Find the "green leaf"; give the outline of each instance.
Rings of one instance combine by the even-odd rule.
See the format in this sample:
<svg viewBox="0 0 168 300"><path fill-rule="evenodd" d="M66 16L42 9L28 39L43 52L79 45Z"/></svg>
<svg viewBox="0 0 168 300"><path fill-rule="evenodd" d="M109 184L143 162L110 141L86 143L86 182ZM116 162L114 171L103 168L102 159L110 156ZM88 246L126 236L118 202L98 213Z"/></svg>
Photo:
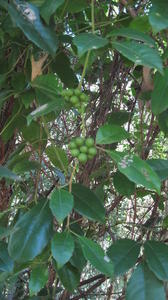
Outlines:
<svg viewBox="0 0 168 300"><path fill-rule="evenodd" d="M9 240L8 248L9 254L15 261L20 262L25 262L31 260L39 254L41 253L44 248L48 243L51 237L52 233L52 215L47 203L44 202L44 200L40 200L40 202L30 210L19 218L15 225L11 234Z"/></svg>
<svg viewBox="0 0 168 300"><path fill-rule="evenodd" d="M64 150L58 147L50 146L49 145L46 149L46 153L50 160L53 164L54 166L59 168L60 170L65 171L67 170L68 166L68 159L66 154Z"/></svg>
<svg viewBox="0 0 168 300"><path fill-rule="evenodd" d="M160 114L159 113L158 120L158 124L161 131L163 131L166 136L168 135L168 109L166 110Z"/></svg>
<svg viewBox="0 0 168 300"><path fill-rule="evenodd" d="M107 252L107 254L112 261L114 266L114 275L117 276L122 275L128 271L128 270L134 266L138 258L140 250L140 244L139 244L132 240L128 239L120 239L110 246Z"/></svg>
<svg viewBox="0 0 168 300"><path fill-rule="evenodd" d="M50 18L56 11L64 2L66 0L46 0L43 4L40 9L40 13L43 18L46 22L48 24L49 24Z"/></svg>
<svg viewBox="0 0 168 300"><path fill-rule="evenodd" d="M46 145L47 141L47 135L44 129L41 125L34 121L33 120L29 126L26 126L21 129L24 140L30 143L33 148L38 148Z"/></svg>
<svg viewBox="0 0 168 300"><path fill-rule="evenodd" d="M125 37L130 39L137 40L143 42L148 45L151 46L155 46L155 42L149 35L142 33L142 32L135 29L129 28L122 28L118 29L115 29L107 35L109 36L107 37L119 37L117 36Z"/></svg>
<svg viewBox="0 0 168 300"><path fill-rule="evenodd" d="M70 62L68 58L64 52L59 52L61 53L57 53L55 60L52 62L52 66L51 66L54 73L56 73L61 80L65 85L65 86L69 88L73 88L77 86L78 84L78 80L76 76L76 75L71 67Z"/></svg>
<svg viewBox="0 0 168 300"><path fill-rule="evenodd" d="M156 190L160 195L160 189L161 183L159 177L149 165L148 163L136 156L131 154L127 154L113 151L108 151L108 152L112 158L117 164L119 171L125 175L128 179L149 189L154 190Z"/></svg>
<svg viewBox="0 0 168 300"><path fill-rule="evenodd" d="M18 27L22 30L28 39L34 43L40 48L54 56L58 47L58 40L55 33L49 28L44 26L40 20L39 11L37 7L31 4L24 1L15 0L15 1L10 4L8 4L8 11L13 21L16 25Z"/></svg>
<svg viewBox="0 0 168 300"><path fill-rule="evenodd" d="M113 47L124 56L135 63L137 65L149 66L147 67L158 69L160 73L163 73L163 68L161 59L157 50L150 47L144 44L133 41L113 41L112 44Z"/></svg>
<svg viewBox="0 0 168 300"><path fill-rule="evenodd" d="M69 292L73 292L74 289L79 285L80 281L80 274L78 270L70 264L68 263L60 269L58 270L58 274L59 278L63 285Z"/></svg>
<svg viewBox="0 0 168 300"><path fill-rule="evenodd" d="M40 106L30 113L27 117L27 122L29 126L34 119L36 120L39 117L43 116L53 111L59 113L63 107L64 106L64 102L59 100L61 99L58 96L55 100L48 103L44 104Z"/></svg>
<svg viewBox="0 0 168 300"><path fill-rule="evenodd" d="M152 0L152 6L149 15L149 21L151 25L155 31L155 32L159 32L161 30L168 28L168 11L167 0Z"/></svg>
<svg viewBox="0 0 168 300"><path fill-rule="evenodd" d="M44 265L41 264L34 268L33 268L30 276L29 287L30 292L30 296L34 296L33 295L38 293L45 285L48 279L48 267Z"/></svg>
<svg viewBox="0 0 168 300"><path fill-rule="evenodd" d="M40 165L39 162L35 161L30 161L25 159L25 160L20 161L22 162L18 162L13 166L12 170L17 174L21 174L20 175L26 172L30 172L31 171L40 169Z"/></svg>
<svg viewBox="0 0 168 300"><path fill-rule="evenodd" d="M61 98L60 93L62 91L62 87L60 85L56 76L57 75L52 74L49 74L45 75L41 75L36 78L31 84L32 87L35 88L36 95L39 103L40 105L45 104L51 101L56 101L54 102L58 105L62 105L60 104L63 103L63 99Z"/></svg>
<svg viewBox="0 0 168 300"><path fill-rule="evenodd" d="M162 181L166 180L168 177L168 160L160 159L150 159L146 161L152 168L156 173L160 179Z"/></svg>
<svg viewBox="0 0 168 300"><path fill-rule="evenodd" d="M101 48L107 45L108 44L108 40L105 38L103 38L94 34L90 33L82 33L75 37L74 36L73 42L76 47L77 47L79 56L81 56L87 52L87 51Z"/></svg>
<svg viewBox="0 0 168 300"><path fill-rule="evenodd" d="M166 281L167 279L168 281L168 246L165 244L161 242L155 241L146 241L144 245L144 252L147 264L151 271L155 274L158 279Z"/></svg>
<svg viewBox="0 0 168 300"><path fill-rule="evenodd" d="M20 180L21 178L7 168L3 166L0 166L0 178L3 178L13 180Z"/></svg>
<svg viewBox="0 0 168 300"><path fill-rule="evenodd" d="M88 3L87 0L70 0L72 1L68 1L66 8L66 12L67 11L71 13L76 13L82 11L86 8L88 7Z"/></svg>
<svg viewBox="0 0 168 300"><path fill-rule="evenodd" d="M126 177L126 176L119 172L115 173L115 174L113 178L113 183L115 188L118 192L120 194L124 196L129 196L133 194L134 194L135 190L135 184Z"/></svg>
<svg viewBox="0 0 168 300"><path fill-rule="evenodd" d="M96 194L86 187L80 184L73 184L72 187L72 193L74 197L74 209L79 213L82 215L86 216L88 219L102 222L103 224L105 221L105 210L101 200L95 195Z"/></svg>
<svg viewBox="0 0 168 300"><path fill-rule="evenodd" d="M114 267L112 262L110 258L106 255L101 247L96 243L84 237L79 236L78 238L82 248L85 258L98 270L102 273L106 275L106 276L113 277L114 273Z"/></svg>
<svg viewBox="0 0 168 300"><path fill-rule="evenodd" d="M122 110L120 111L113 112L109 114L107 119L107 123L111 125L117 125L121 126L129 121L131 114L128 112L123 110L122 112Z"/></svg>
<svg viewBox="0 0 168 300"><path fill-rule="evenodd" d="M53 214L59 223L62 223L67 216L71 213L74 204L73 195L68 192L68 191L61 189L54 189L54 191L52 193L50 201L50 208Z"/></svg>
<svg viewBox="0 0 168 300"><path fill-rule="evenodd" d="M119 142L130 137L130 134L125 131L125 129L117 125L110 125L106 124L99 128L96 135L96 143L99 144L109 144L117 142Z"/></svg>
<svg viewBox="0 0 168 300"><path fill-rule="evenodd" d="M151 271L150 271L145 263L141 263L136 269L132 275L127 287L126 294L126 300L153 300L155 299L164 300L166 299L163 282L159 281Z"/></svg>
<svg viewBox="0 0 168 300"><path fill-rule="evenodd" d="M58 232L55 234L52 240L51 245L51 251L53 256L57 263L58 268L60 268L68 262L72 256L74 249L74 241L70 233L68 231L66 232L58 233Z"/></svg>
<svg viewBox="0 0 168 300"><path fill-rule="evenodd" d="M82 272L83 268L86 266L86 262L87 262L83 254L83 252L80 244L76 239L75 242L75 248L72 256L70 260L70 263L81 272Z"/></svg>
<svg viewBox="0 0 168 300"><path fill-rule="evenodd" d="M168 69L167 67L164 71L164 75L162 75L158 73L156 73L154 80L154 89L152 93L151 104L152 112L156 115L161 113L167 109L168 107Z"/></svg>
<svg viewBox="0 0 168 300"><path fill-rule="evenodd" d="M14 264L8 253L7 246L8 245L4 242L0 242L0 272L12 272L14 267Z"/></svg>

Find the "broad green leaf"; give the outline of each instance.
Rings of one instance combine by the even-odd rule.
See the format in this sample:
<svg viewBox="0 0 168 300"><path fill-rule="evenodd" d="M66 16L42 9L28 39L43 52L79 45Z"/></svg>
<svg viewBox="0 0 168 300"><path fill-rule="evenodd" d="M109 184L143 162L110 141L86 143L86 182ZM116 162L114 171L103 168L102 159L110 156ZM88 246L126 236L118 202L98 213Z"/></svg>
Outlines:
<svg viewBox="0 0 168 300"><path fill-rule="evenodd" d="M62 88L60 85L56 76L57 75L51 74L47 74L45 75L41 75L36 78L31 84L32 87L35 88L36 95L39 103L40 105L45 104L51 101L55 101L57 104L58 105L62 103L63 101L63 100L60 95L61 90L62 92Z"/></svg>
<svg viewBox="0 0 168 300"><path fill-rule="evenodd" d="M53 62L52 63L51 68L52 66L52 71L58 75L58 76L65 85L65 86L69 88L73 88L77 86L78 84L78 80L76 76L76 75L71 67L70 62L67 56L64 52L60 52L59 54L58 52Z"/></svg>
<svg viewBox="0 0 168 300"><path fill-rule="evenodd" d="M113 112L108 115L107 123L111 125L117 125L121 126L129 121L131 114L128 112L123 110L122 112L122 110L120 111Z"/></svg>
<svg viewBox="0 0 168 300"><path fill-rule="evenodd" d="M117 276L122 275L128 271L128 270L134 266L138 258L140 250L140 244L139 244L132 240L128 239L120 239L110 246L107 252L107 254L112 261L114 266L114 275Z"/></svg>
<svg viewBox="0 0 168 300"><path fill-rule="evenodd" d="M115 29L107 35L109 36L107 37L119 37L117 36L125 37L130 39L137 40L143 42L148 45L151 46L155 46L155 42L149 35L145 34L140 31L127 27L129 28L125 28Z"/></svg>
<svg viewBox="0 0 168 300"><path fill-rule="evenodd" d="M162 181L166 180L168 177L168 160L162 159L150 159L146 161L152 168L156 173L160 179Z"/></svg>
<svg viewBox="0 0 168 300"><path fill-rule="evenodd" d="M0 242L0 272L12 272L14 267L14 264L8 253L7 246L8 245L4 242Z"/></svg>
<svg viewBox="0 0 168 300"><path fill-rule="evenodd" d="M152 97L151 102L152 112L156 115L161 113L167 109L168 107L168 69L167 67L164 71L164 75L162 75L158 73L156 73L154 80L154 89L152 93Z"/></svg>
<svg viewBox="0 0 168 300"><path fill-rule="evenodd" d="M12 169L16 174L20 175L26 172L30 172L31 171L40 169L40 165L39 162L35 161L31 161L24 159L26 160L22 160L22 161L15 164Z"/></svg>
<svg viewBox="0 0 168 300"><path fill-rule="evenodd" d="M165 244L161 242L155 241L147 241L144 245L144 251L146 261L151 271L155 274L158 279L166 281L167 279L168 281L168 246Z"/></svg>
<svg viewBox="0 0 168 300"><path fill-rule="evenodd" d="M27 108L28 108L32 102L33 102L35 98L35 94L33 90L31 89L30 89L26 91L21 95L21 99L26 109Z"/></svg>
<svg viewBox="0 0 168 300"><path fill-rule="evenodd" d="M114 267L112 262L110 258L106 255L101 247L96 243L89 239L85 237L80 237L82 236L78 237L80 243L85 257L94 267L102 273L106 275L106 276L113 277L114 273Z"/></svg>
<svg viewBox="0 0 168 300"><path fill-rule="evenodd" d="M119 172L118 172L114 175L113 179L113 183L115 188L118 192L121 195L125 196L129 196L133 194L134 194L135 190L135 184L126 177L126 176Z"/></svg>
<svg viewBox="0 0 168 300"><path fill-rule="evenodd" d="M150 10L149 17L149 21L151 25L155 31L155 32L159 32L161 30L168 28L168 11L167 0L151 0L152 4L152 6Z"/></svg>
<svg viewBox="0 0 168 300"><path fill-rule="evenodd" d="M49 145L46 149L46 153L50 160L53 164L54 166L59 168L60 170L65 171L67 170L68 166L68 159L66 154L64 150L58 147L50 146Z"/></svg>
<svg viewBox="0 0 168 300"><path fill-rule="evenodd" d="M39 145L40 147L44 147L46 145L47 141L47 135L43 127L38 123L34 121L33 120L29 126L22 127L21 131L24 139L31 144L32 147L36 149L37 147L39 150Z"/></svg>
<svg viewBox="0 0 168 300"><path fill-rule="evenodd" d="M48 277L48 266L43 265L41 264L42 265L37 265L37 267L33 268L31 272L29 284L30 296L31 296L38 293L45 285L47 283Z"/></svg>
<svg viewBox="0 0 168 300"><path fill-rule="evenodd" d="M58 270L58 274L59 278L63 285L69 292L73 292L74 289L79 285L80 281L80 274L78 270L70 264L68 263L60 269Z"/></svg>
<svg viewBox="0 0 168 300"><path fill-rule="evenodd" d="M11 90L3 90L1 91L0 92L0 109L1 109L5 100L6 100L14 94L15 93Z"/></svg>
<svg viewBox="0 0 168 300"><path fill-rule="evenodd" d="M167 136L168 134L168 109L167 109L164 111L160 114L159 113L158 119L158 123L160 130L164 132L165 136Z"/></svg>
<svg viewBox="0 0 168 300"><path fill-rule="evenodd" d="M83 268L85 267L87 262L83 254L83 252L80 244L76 239L75 241L75 248L72 256L70 260L70 263L81 272L82 272Z"/></svg>
<svg viewBox="0 0 168 300"><path fill-rule="evenodd" d="M49 206L53 214L59 223L62 223L67 216L71 213L74 204L73 195L68 192L68 191L61 189L55 189L52 193Z"/></svg>
<svg viewBox="0 0 168 300"><path fill-rule="evenodd" d="M58 47L58 40L55 33L49 28L44 26L40 20L39 11L37 7L31 4L24 1L15 0L10 4L8 4L8 11L13 21L16 25L18 27L22 30L28 39L34 43L40 48L54 56Z"/></svg>
<svg viewBox="0 0 168 300"><path fill-rule="evenodd" d="M74 208L77 212L91 220L98 221L102 222L103 224L105 221L105 210L102 201L95 195L96 194L86 187L80 184L73 184L72 187L72 193L74 197Z"/></svg>
<svg viewBox="0 0 168 300"><path fill-rule="evenodd" d="M117 125L113 125L107 124L99 128L96 135L96 143L99 144L109 144L117 142L119 142L130 137L129 133L126 132L125 129Z"/></svg>
<svg viewBox="0 0 168 300"><path fill-rule="evenodd" d="M50 18L56 11L64 2L66 0L46 0L43 4L41 8L40 9L40 13L42 17L43 17L47 24L49 24Z"/></svg>
<svg viewBox="0 0 168 300"><path fill-rule="evenodd" d="M41 201L26 213L20 217L16 223L10 236L9 241L8 248L9 254L15 261L20 262L26 262L34 258L41 253L44 248L48 243L51 237L52 233L52 215L47 203L43 200L39 200Z"/></svg>
<svg viewBox="0 0 168 300"><path fill-rule="evenodd" d="M82 11L86 8L88 7L88 3L87 0L70 0L72 1L68 1L66 8L66 12L67 11L71 13L76 13Z"/></svg>
<svg viewBox="0 0 168 300"><path fill-rule="evenodd" d="M74 249L74 241L70 233L67 231L68 232L63 232L61 233L57 232L54 236L51 243L51 251L53 256L57 263L57 267L60 268L68 262L72 256Z"/></svg>
<svg viewBox="0 0 168 300"><path fill-rule="evenodd" d="M164 300L166 299L163 282L159 281L155 276L148 268L146 264L147 263L143 263L139 265L138 266L133 273L128 283L127 289L126 292L126 300L155 300L153 299L160 300Z"/></svg>
<svg viewBox="0 0 168 300"><path fill-rule="evenodd" d="M0 178L3 178L13 180L20 180L21 178L17 175L11 171L7 168L3 166L0 166Z"/></svg>
<svg viewBox="0 0 168 300"><path fill-rule="evenodd" d="M79 56L81 56L87 52L87 51L101 48L107 45L108 44L108 40L105 38L103 38L94 34L90 33L82 33L75 37L74 36L73 42L76 47L77 47Z"/></svg>
<svg viewBox="0 0 168 300"><path fill-rule="evenodd" d="M43 116L49 113L54 111L55 112L60 113L60 112L64 105L64 101L60 100L60 99L57 95L57 98L55 100L48 103L44 104L40 106L30 113L27 117L27 122L29 126L33 120Z"/></svg>
<svg viewBox="0 0 168 300"><path fill-rule="evenodd" d="M135 155L122 153L120 152L110 151L108 152L112 158L117 164L119 171L125 175L128 179L149 189L157 191L160 195L160 190L161 184L160 180L158 176L155 172L149 165L148 163L136 156Z"/></svg>
<svg viewBox="0 0 168 300"><path fill-rule="evenodd" d="M134 19L129 23L129 27L136 30L140 31L144 33L146 33L150 32L151 28L148 17L147 15L138 15L140 16L136 16L136 18L132 18Z"/></svg>
<svg viewBox="0 0 168 300"><path fill-rule="evenodd" d="M148 67L157 69L160 73L163 73L163 68L161 59L157 50L147 45L133 41L113 41L112 44L113 47L124 56L135 63L137 65L139 65L148 66Z"/></svg>

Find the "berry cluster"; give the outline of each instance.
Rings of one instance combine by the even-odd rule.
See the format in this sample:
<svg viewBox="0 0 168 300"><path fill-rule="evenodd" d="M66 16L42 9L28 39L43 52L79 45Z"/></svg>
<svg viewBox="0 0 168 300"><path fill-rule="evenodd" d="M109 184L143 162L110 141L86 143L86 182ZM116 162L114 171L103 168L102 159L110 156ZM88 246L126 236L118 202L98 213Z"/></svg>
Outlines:
<svg viewBox="0 0 168 300"><path fill-rule="evenodd" d="M71 89L63 90L62 95L69 104L70 102L71 106L72 106L78 109L79 112L82 112L87 103L88 103L89 97L85 94L79 89L78 88L76 89Z"/></svg>
<svg viewBox="0 0 168 300"><path fill-rule="evenodd" d="M86 139L82 137L76 137L70 142L69 146L71 154L73 157L77 157L80 162L82 163L86 163L88 159L92 159L96 154L97 153L96 149L94 145L94 139L90 137L86 138Z"/></svg>

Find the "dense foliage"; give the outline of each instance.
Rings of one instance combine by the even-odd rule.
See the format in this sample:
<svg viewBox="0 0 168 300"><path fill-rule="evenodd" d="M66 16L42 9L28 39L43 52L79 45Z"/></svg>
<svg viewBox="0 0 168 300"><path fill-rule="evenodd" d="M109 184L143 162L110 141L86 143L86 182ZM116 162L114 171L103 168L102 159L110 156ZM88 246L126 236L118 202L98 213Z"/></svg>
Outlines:
<svg viewBox="0 0 168 300"><path fill-rule="evenodd" d="M0 299L68 299L163 300L167 298L168 262L167 229L168 225L168 202L167 198L168 184L167 136L168 132L168 0L33 0L29 1L11 0L0 0Z"/></svg>

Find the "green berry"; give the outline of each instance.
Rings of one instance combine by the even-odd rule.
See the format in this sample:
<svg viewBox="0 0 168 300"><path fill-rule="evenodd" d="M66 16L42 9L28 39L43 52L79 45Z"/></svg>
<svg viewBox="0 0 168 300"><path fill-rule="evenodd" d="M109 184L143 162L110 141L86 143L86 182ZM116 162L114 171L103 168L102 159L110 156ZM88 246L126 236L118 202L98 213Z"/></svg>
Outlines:
<svg viewBox="0 0 168 300"><path fill-rule="evenodd" d="M94 156L95 154L96 156L97 151L95 147L90 147L92 148L89 148L88 152L89 154Z"/></svg>
<svg viewBox="0 0 168 300"><path fill-rule="evenodd" d="M77 137L75 140L76 145L78 146L82 146L84 143L84 139L81 137Z"/></svg>
<svg viewBox="0 0 168 300"><path fill-rule="evenodd" d="M88 159L86 154L84 153L80 153L78 156L78 160L83 163L85 163L87 160Z"/></svg>
<svg viewBox="0 0 168 300"><path fill-rule="evenodd" d="M74 107L79 109L81 107L80 103L76 103L74 106L76 106Z"/></svg>
<svg viewBox="0 0 168 300"><path fill-rule="evenodd" d="M71 141L69 144L69 148L71 149L75 149L77 146L75 142L76 141Z"/></svg>
<svg viewBox="0 0 168 300"><path fill-rule="evenodd" d="M80 95L80 100L83 102L87 102L88 100L88 99L87 95L83 94Z"/></svg>
<svg viewBox="0 0 168 300"><path fill-rule="evenodd" d="M70 97L73 96L73 90L72 89L68 89L67 91L66 89L66 95Z"/></svg>
<svg viewBox="0 0 168 300"><path fill-rule="evenodd" d="M88 149L86 146L81 146L80 148L80 152L85 153L87 153Z"/></svg>
<svg viewBox="0 0 168 300"><path fill-rule="evenodd" d="M80 96L81 94L81 90L80 89L76 89L75 88L74 93L76 96Z"/></svg>
<svg viewBox="0 0 168 300"><path fill-rule="evenodd" d="M75 103L76 105L79 101L77 96L73 96L70 98L70 102L75 105Z"/></svg>
<svg viewBox="0 0 168 300"><path fill-rule="evenodd" d="M77 149L72 149L71 151L71 155L74 157L78 157L80 154L79 150Z"/></svg>
<svg viewBox="0 0 168 300"><path fill-rule="evenodd" d="M94 144L94 139L92 138L87 138L85 142L86 146L88 147L92 147Z"/></svg>

